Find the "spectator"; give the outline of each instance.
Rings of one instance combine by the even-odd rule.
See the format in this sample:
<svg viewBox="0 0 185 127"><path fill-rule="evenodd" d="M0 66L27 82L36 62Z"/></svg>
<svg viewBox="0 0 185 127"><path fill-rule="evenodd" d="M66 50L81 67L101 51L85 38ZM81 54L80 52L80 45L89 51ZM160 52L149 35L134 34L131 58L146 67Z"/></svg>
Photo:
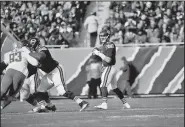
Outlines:
<svg viewBox="0 0 185 127"><path fill-rule="evenodd" d="M150 22L150 27L146 30L147 34L148 42L151 43L160 43L159 32L159 30L157 26L155 21L151 19Z"/></svg>
<svg viewBox="0 0 185 127"><path fill-rule="evenodd" d="M122 44L123 40L123 32L121 30L115 29L114 33L111 37L110 40L113 41L114 41L114 43L118 44Z"/></svg>
<svg viewBox="0 0 185 127"><path fill-rule="evenodd" d="M141 29L139 29L137 34L136 37L136 43L139 44L143 44L147 42L147 35L146 31L145 31Z"/></svg>
<svg viewBox="0 0 185 127"><path fill-rule="evenodd" d="M54 35L50 36L50 37L48 41L47 45L56 45L57 36Z"/></svg>
<svg viewBox="0 0 185 127"><path fill-rule="evenodd" d="M58 39L56 41L56 45L64 45L65 47L69 47L69 42L65 39L64 38L61 33L60 35L59 33Z"/></svg>
<svg viewBox="0 0 185 127"><path fill-rule="evenodd" d="M130 28L126 30L124 41L124 44L131 43L135 43L136 42L135 38L136 40L136 29Z"/></svg>
<svg viewBox="0 0 185 127"><path fill-rule="evenodd" d="M181 22L184 20L180 20L184 17L184 2L169 2L171 1L165 2L161 1L159 2L155 1L149 2L116 2L112 1L110 7L110 16L107 21L106 23L110 26L114 28L116 24L117 20L114 15L116 15L121 12L124 11L125 17L125 22L121 22L121 25L125 27L126 29L125 33L123 33L124 41L123 43L132 43L139 42L141 38L139 34L143 33L142 30L146 30L147 34L147 39L144 34L142 38L143 39L147 41L145 42L154 43L166 42L173 41L170 39L172 28L175 27L175 24L179 24L179 26L183 26ZM130 32L129 28L136 28L136 31L141 31L139 32ZM173 37L178 36L175 38L179 38L180 36L179 32L176 33L178 34ZM183 30L181 30L181 33L183 33ZM116 34L111 35L114 37L115 35ZM183 38L182 35L181 38ZM179 31L180 29L177 30Z"/></svg>
<svg viewBox="0 0 185 127"><path fill-rule="evenodd" d="M21 39L25 39L25 36L28 40L31 36L32 38L33 33L42 40L43 44L47 44L46 41L57 32L57 28L59 30L61 27L61 23L63 22L68 26L68 30L71 35L75 35L73 34L79 35L80 25L78 21L81 16L82 16L81 13L85 14L85 9L87 6L89 2L76 2L79 4L74 4L74 2L48 2L50 1L43 2L31 1L33 2L27 1L16 2L12 1L13 2L2 2L1 7L2 21L4 22L8 25L14 22L18 25L22 26L22 35L19 35ZM19 28L19 30L16 28L12 27L12 31L13 30L18 34L19 34L20 30ZM76 42L74 36L72 39L70 38L65 39L67 40L73 40L73 42ZM56 22L56 25L52 26L53 22L55 24ZM42 30L39 28L43 27L44 26ZM47 43L51 44L50 42Z"/></svg>
<svg viewBox="0 0 185 127"><path fill-rule="evenodd" d="M90 46L93 47L95 46L97 37L98 25L98 20L96 16L96 12L94 12L88 17L87 17L84 23L84 26L87 30L90 35Z"/></svg>
<svg viewBox="0 0 185 127"><path fill-rule="evenodd" d="M126 37L127 39L128 29L130 28L134 28L138 31L142 28L142 30L147 30L151 30L151 19L155 22L156 27L153 32L155 33L159 33L156 43L166 40L165 42L170 39L171 43L175 38L179 38L177 40L182 42L184 30L182 29L184 17L184 1L147 1L149 2L138 1L126 2L112 1L110 7L110 16L106 22L111 28L114 32L114 28L121 24L121 30L115 30L118 31L114 33L112 38L121 38L120 34L121 32L122 36L123 44ZM36 36L40 36L41 31L38 31L41 25L43 25L49 29L50 29L53 22L56 22L57 24L56 28L61 29L60 32L63 29L60 23L64 22L68 26L72 27L72 35L79 36L80 28L80 24L82 23L84 16L86 12L86 8L90 2L84 1L62 2L55 2L57 1L52 2L48 1L44 2L33 1L33 2L28 1L24 1L16 2L12 1L10 2L1 2L1 21L5 23L9 26L11 23L15 22L18 26L22 26L22 39L25 39L25 34L29 32L30 28L29 22L31 22L36 30ZM147 32L147 39L149 43L154 43L156 38L152 38L148 35L148 31ZM73 39L65 39L67 40L71 40L76 43L79 37L69 36ZM11 29L19 34L20 29L16 28ZM174 39L171 39L173 26L176 32L173 31L174 35ZM46 33L47 37L46 38L46 42L52 34ZM138 38L136 40L128 43L135 43ZM134 32L135 36L140 32ZM177 30L176 24L180 26ZM121 40L116 42L121 43ZM164 23L167 26L163 26ZM123 29L125 25L126 29ZM167 37L169 39L163 39ZM49 30L46 31L49 32Z"/></svg>

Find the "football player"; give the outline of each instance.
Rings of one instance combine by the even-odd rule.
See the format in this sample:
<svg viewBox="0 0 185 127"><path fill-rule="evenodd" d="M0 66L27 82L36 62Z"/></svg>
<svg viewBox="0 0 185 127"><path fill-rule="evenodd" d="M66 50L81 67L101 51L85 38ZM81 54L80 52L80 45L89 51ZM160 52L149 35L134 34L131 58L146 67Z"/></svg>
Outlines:
<svg viewBox="0 0 185 127"><path fill-rule="evenodd" d="M38 69L35 67L29 64L28 67L29 73L28 78L26 78L20 91L20 100L21 102L26 101L31 104L31 105L35 107L36 108L32 109L36 111L28 111L31 112L47 112L51 110L52 111L56 111L56 109L55 105L53 105L50 101L50 100L49 96L46 97L40 96L40 100L39 102L37 97L37 101L33 95L36 91L36 90L40 84L40 80L42 79L42 75L40 74ZM45 107L42 106L41 102L45 102Z"/></svg>
<svg viewBox="0 0 185 127"><path fill-rule="evenodd" d="M36 59L29 55L30 51L26 46L28 43L24 43L20 48L16 48L13 50L9 52L5 53L3 62L1 62L0 67L1 74L4 69L6 69L6 71L2 79L1 86L1 95L0 100L4 99L4 100L1 104L1 109L3 109L11 103L13 99L19 91L25 79L28 75L28 67L27 69L28 63L29 63L33 65L34 66L39 66L39 62ZM9 92L9 95L6 94Z"/></svg>
<svg viewBox="0 0 185 127"><path fill-rule="evenodd" d="M101 41L102 45L101 48L94 48L92 52L92 54L96 55L100 57L101 57L102 61L103 70L101 78L101 82L100 86L102 94L103 100L103 102L99 105L94 107L97 108L102 109L106 109L108 108L107 101L108 92L107 88L110 84L112 89L113 90L122 102L124 108L130 108L130 106L125 99L122 92L118 89L117 85L116 74L117 72L114 66L116 62L116 47L114 43L110 41L110 31L107 29L103 28L99 35L100 43Z"/></svg>
<svg viewBox="0 0 185 127"><path fill-rule="evenodd" d="M75 101L81 108L80 111L82 111L88 107L89 105L89 103L75 96L72 91L67 90L66 85L64 79L64 73L63 68L57 61L53 59L49 51L46 47L40 45L40 42L38 38L32 38L30 41L31 49L35 51L36 52L31 52L30 55L38 60L41 66L39 66L39 68L44 74L44 75L38 88L36 93L34 93L35 98L40 97L38 96L48 97L47 90L48 90L54 86L57 90L59 94L60 95L61 95ZM43 79L45 79L47 80L49 84L45 84Z"/></svg>

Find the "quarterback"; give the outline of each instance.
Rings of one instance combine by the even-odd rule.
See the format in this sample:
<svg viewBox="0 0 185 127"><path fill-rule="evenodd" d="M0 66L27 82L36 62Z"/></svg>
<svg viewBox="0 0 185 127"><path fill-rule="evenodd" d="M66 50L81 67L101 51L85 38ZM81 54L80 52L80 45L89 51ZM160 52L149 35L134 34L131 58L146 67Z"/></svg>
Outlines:
<svg viewBox="0 0 185 127"><path fill-rule="evenodd" d="M107 101L108 92L107 88L110 84L112 89L113 90L122 102L124 108L130 108L130 106L125 99L122 92L118 88L117 86L116 73L117 72L114 66L116 62L116 47L114 43L109 41L110 37L110 32L108 29L104 28L103 28L99 35L100 42L103 43L101 47L102 48L94 48L92 52L93 55L97 55L97 56L101 57L102 61L102 65L103 71L101 77L101 82L100 86L102 94L103 100L103 101L100 105L96 106L95 107L95 108L106 109L108 108Z"/></svg>

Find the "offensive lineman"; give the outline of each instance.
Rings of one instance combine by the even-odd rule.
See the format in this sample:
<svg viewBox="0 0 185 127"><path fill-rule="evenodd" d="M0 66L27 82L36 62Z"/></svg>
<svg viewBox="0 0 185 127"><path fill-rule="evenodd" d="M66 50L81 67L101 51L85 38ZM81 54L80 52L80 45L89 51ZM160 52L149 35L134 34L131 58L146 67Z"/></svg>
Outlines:
<svg viewBox="0 0 185 127"><path fill-rule="evenodd" d="M39 66L39 62L36 59L29 55L30 51L24 44L21 48L16 48L13 50L9 52L5 53L3 62L1 62L0 67L1 73L6 67L6 71L1 83L1 95L0 99L2 100L4 98L3 104L2 102L1 104L1 109L3 109L12 102L13 99L19 91L24 81L28 75L28 70L27 66L29 62L31 64L34 66ZM9 92L9 95L6 94Z"/></svg>
<svg viewBox="0 0 185 127"><path fill-rule="evenodd" d="M72 93L74 92L69 91L66 89L66 85L64 79L64 74L62 66L55 60L52 57L49 51L46 47L42 47L41 48L39 39L35 38L32 38L29 43L30 43L31 47L35 52L31 52L30 55L37 59L39 62L41 66L39 66L39 68L42 72L43 70L44 75L42 79L47 79L49 85L44 84L44 80L41 80L40 86L37 89L38 92L34 93L35 98L36 100L39 96L43 96L45 98L43 99L48 98L48 95L47 90L48 90L54 86L55 86L59 94L60 95L61 95L75 101L81 108L80 111L82 111L88 107L89 105L89 103L77 97Z"/></svg>
<svg viewBox="0 0 185 127"><path fill-rule="evenodd" d="M103 28L99 35L100 41L104 44L102 44L101 48L94 48L92 52L93 55L97 55L97 56L101 57L102 61L103 70L101 78L101 82L100 87L102 93L103 101L100 105L94 107L97 108L102 109L106 109L108 108L107 101L108 91L107 89L108 85L111 85L112 90L113 90L122 102L123 104L123 108L130 108L130 106L125 99L122 92L118 89L117 85L116 74L116 70L114 66L116 62L116 47L114 43L109 41L110 37L110 31L107 29Z"/></svg>

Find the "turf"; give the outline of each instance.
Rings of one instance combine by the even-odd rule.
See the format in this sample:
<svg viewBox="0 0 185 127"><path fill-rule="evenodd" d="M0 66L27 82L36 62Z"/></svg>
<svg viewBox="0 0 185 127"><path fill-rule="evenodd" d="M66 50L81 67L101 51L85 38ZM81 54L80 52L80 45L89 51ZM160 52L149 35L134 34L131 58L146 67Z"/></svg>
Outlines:
<svg viewBox="0 0 185 127"><path fill-rule="evenodd" d="M21 102L15 101L1 112L1 127L184 127L184 97L158 97L156 98L129 98L127 99L129 103L132 107L131 109L123 109L120 101L116 98L109 99L108 104L108 110L99 110L92 108L97 104L101 103L101 99L96 99L86 100L90 103L90 107L83 112L79 112L79 106L74 102L70 100L66 99L56 100L51 100L57 107L57 112L41 113L27 113L32 107L25 102Z"/></svg>

